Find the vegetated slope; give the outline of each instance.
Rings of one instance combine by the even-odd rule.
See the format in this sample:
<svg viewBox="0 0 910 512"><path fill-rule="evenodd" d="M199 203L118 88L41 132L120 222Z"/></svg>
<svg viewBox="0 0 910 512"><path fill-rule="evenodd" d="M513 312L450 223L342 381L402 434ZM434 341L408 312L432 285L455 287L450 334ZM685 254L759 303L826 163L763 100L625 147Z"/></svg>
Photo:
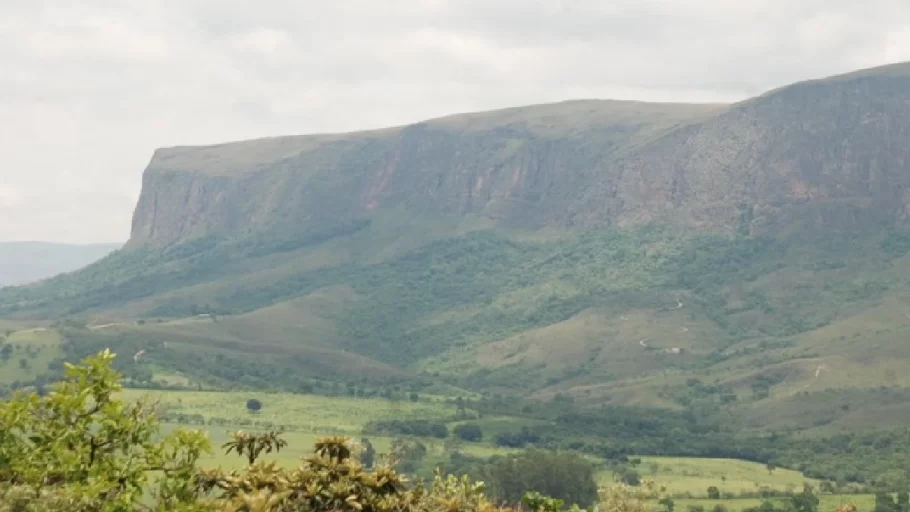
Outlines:
<svg viewBox="0 0 910 512"><path fill-rule="evenodd" d="M4 286L19 285L50 277L61 273L74 271L98 260L117 249L120 245L110 244L95 244L79 245L39 242L0 242L0 287Z"/></svg>
<svg viewBox="0 0 910 512"><path fill-rule="evenodd" d="M182 356L148 354L148 360L226 380L233 374L214 370L220 363L238 371L247 357L257 358L251 384L267 382L270 364L298 377L342 381L362 378L434 380L483 391L529 394L542 399L569 394L582 404L639 404L720 414L743 429L798 428L832 430L906 421L907 415L896 403L908 383L896 363L910 357L900 340L908 324L906 265L910 239L905 227L910 179L910 65L896 66L789 86L732 106L581 101L451 117L404 127L356 134L286 137L205 147L159 150L147 169L128 247L79 273L0 293L0 314L11 319L80 317L93 324L124 323L103 339L141 349L138 344L176 340ZM891 390L883 390L881 376L893 374ZM813 402L812 414L798 414L807 399ZM827 391L847 387L855 394Z"/></svg>

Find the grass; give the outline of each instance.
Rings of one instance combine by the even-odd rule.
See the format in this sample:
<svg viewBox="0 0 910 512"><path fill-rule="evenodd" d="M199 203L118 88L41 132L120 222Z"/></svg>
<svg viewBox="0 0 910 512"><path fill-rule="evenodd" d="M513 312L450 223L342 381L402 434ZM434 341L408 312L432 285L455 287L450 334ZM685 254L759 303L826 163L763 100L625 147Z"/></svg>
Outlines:
<svg viewBox="0 0 910 512"><path fill-rule="evenodd" d="M26 381L47 370L49 363L58 358L62 355L61 348L62 339L58 331L42 328L35 328L10 332L4 343L12 347L11 355L7 361L0 360L0 383L8 384L18 381ZM20 362L25 360L25 366Z"/></svg>
<svg viewBox="0 0 910 512"><path fill-rule="evenodd" d="M796 471L784 469L767 470L766 466L758 463L739 460L677 457L641 457L642 463L637 469L643 476L653 479L659 484L663 485L671 495L690 494L694 496L706 496L708 486L716 486L723 493L758 492L762 487L780 491L791 489L800 489L805 481L817 486L817 481L805 478L802 474Z"/></svg>
<svg viewBox="0 0 910 512"><path fill-rule="evenodd" d="M748 508L759 506L764 500L757 498L739 498L714 500L703 498L695 498L691 499L674 499L675 510L685 512L693 507L702 507L709 512L718 505L722 506L730 512L738 512ZM856 506L858 512L871 512L874 508L874 494L845 494L835 495L819 495L819 512L832 512L842 505L849 503ZM652 510L659 511L665 510L663 506L652 502ZM771 498L771 502L780 502L782 498Z"/></svg>
<svg viewBox="0 0 910 512"><path fill-rule="evenodd" d="M362 398L334 397L285 393L237 392L155 391L126 389L123 393L125 397L133 399L146 396L168 407L169 413L200 414L206 419L221 418L234 425L241 425L245 421L270 422L296 431L327 435L332 434L359 436L364 425L373 420L392 419L430 419L443 420L450 417L456 412L454 407L438 401L393 401ZM264 404L260 413L252 414L246 410L246 401L255 397Z"/></svg>

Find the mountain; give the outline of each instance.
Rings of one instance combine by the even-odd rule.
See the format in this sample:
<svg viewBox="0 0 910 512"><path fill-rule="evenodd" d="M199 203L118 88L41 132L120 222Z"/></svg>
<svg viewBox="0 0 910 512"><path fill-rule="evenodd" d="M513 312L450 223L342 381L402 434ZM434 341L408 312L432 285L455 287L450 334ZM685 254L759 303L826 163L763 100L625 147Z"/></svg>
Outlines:
<svg viewBox="0 0 910 512"><path fill-rule="evenodd" d="M0 242L0 286L18 285L40 280L63 273L75 271L96 261L117 249L120 245L110 244L98 244L76 245L40 242Z"/></svg>
<svg viewBox="0 0 910 512"><path fill-rule="evenodd" d="M156 151L145 172L130 241L124 248L79 272L0 293L0 317L18 320L80 320L90 325L64 333L85 348L111 344L124 351L144 349L149 363L202 380L258 386L313 387L365 381L442 383L470 391L526 395L540 399L571 395L579 405L633 404L719 415L744 430L805 429L823 432L901 424L910 419L907 332L910 327L910 284L905 271L910 251L910 64L898 64L784 87L732 105L696 105L584 100L454 116L401 127L359 133L285 137Z"/></svg>
<svg viewBox="0 0 910 512"><path fill-rule="evenodd" d="M203 147L157 150L145 173L142 194L134 219L132 245L169 243L209 234L241 235L245 230L282 229L292 226L374 217L386 209L399 209L413 215L460 217L474 213L504 226L584 228L659 222L702 228L736 228L743 213L749 210L756 226L777 225L802 212L807 199L841 212L841 201L884 219L907 217L908 185L906 136L908 105L904 100L910 66L898 66L794 85L733 106L683 105L604 101L580 101L458 116L393 129L341 135L285 137Z"/></svg>

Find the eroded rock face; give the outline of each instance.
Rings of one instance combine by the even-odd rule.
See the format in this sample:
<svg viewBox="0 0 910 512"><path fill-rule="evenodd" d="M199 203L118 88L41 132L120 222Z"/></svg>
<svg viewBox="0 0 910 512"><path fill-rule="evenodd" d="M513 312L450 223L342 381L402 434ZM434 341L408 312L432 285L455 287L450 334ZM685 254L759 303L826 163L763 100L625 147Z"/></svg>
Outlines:
<svg viewBox="0 0 910 512"><path fill-rule="evenodd" d="M399 128L352 134L284 137L195 148L171 148L157 151L145 173L141 197L134 216L131 245L162 245L210 234L240 235L262 229L291 229L300 225L369 217L390 208L416 215L461 216L476 214L510 226L589 227L657 222L707 229L763 231L795 220L828 225L907 219L910 178L910 65L904 64L790 86L732 106L596 101L578 101L451 117Z"/></svg>

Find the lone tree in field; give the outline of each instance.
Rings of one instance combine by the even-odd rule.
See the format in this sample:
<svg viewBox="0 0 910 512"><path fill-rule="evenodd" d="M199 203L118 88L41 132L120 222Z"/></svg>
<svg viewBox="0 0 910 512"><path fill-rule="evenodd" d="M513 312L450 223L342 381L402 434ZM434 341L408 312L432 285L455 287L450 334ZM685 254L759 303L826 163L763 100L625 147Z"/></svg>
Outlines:
<svg viewBox="0 0 910 512"><path fill-rule="evenodd" d="M252 413L256 413L260 411L262 407L262 404L260 400L254 398L248 400L246 404L248 411Z"/></svg>

